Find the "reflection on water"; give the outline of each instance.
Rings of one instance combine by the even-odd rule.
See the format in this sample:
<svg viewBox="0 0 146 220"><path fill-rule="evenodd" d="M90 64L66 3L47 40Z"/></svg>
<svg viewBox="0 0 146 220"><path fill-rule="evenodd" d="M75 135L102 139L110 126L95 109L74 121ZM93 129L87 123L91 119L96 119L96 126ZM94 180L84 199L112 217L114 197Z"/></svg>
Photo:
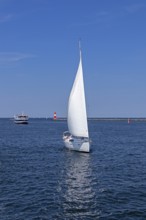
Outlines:
<svg viewBox="0 0 146 220"><path fill-rule="evenodd" d="M95 209L96 201L96 194L92 186L92 185L96 183L93 183L91 166L90 167L90 162L91 154L72 152L74 151L68 151L67 153L66 151L67 157L67 158L65 162L64 163L65 166L63 175L64 181L61 182L63 185L59 187L62 192L62 199L61 197L62 204L62 210L64 218L65 216L70 219L74 219L86 217L87 219L87 216L93 217L98 216L99 210Z"/></svg>

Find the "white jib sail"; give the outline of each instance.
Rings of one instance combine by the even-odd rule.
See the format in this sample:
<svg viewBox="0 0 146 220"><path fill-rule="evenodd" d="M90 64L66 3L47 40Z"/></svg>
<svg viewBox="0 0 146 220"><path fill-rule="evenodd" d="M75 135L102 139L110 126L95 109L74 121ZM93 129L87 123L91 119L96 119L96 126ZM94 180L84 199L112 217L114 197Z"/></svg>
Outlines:
<svg viewBox="0 0 146 220"><path fill-rule="evenodd" d="M84 86L83 75L82 62L81 51L80 54L80 60L77 72L73 86L70 94L68 106L68 128L70 133L75 136L84 137L89 137L88 130L87 118L86 107L85 97Z"/></svg>

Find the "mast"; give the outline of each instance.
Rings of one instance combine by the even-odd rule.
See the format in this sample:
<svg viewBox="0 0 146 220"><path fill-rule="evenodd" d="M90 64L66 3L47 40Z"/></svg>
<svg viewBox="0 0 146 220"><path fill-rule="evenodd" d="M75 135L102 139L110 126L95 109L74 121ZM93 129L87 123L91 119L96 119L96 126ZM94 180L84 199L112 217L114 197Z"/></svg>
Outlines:
<svg viewBox="0 0 146 220"><path fill-rule="evenodd" d="M81 40L79 40L79 50L80 60L82 64L82 59L81 46Z"/></svg>

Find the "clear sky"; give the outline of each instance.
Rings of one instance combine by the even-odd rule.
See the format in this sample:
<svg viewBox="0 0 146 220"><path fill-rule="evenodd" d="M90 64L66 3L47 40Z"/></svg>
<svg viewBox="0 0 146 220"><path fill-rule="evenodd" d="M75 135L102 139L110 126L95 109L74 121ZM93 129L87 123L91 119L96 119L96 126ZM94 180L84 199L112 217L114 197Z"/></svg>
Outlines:
<svg viewBox="0 0 146 220"><path fill-rule="evenodd" d="M86 95L87 109L89 117L146 117L146 0L0 0L0 117L10 117L23 111L31 117L52 117L55 110L59 117L66 116L67 112L67 104L68 98L76 72L79 60L78 40L81 39L84 76Z"/></svg>

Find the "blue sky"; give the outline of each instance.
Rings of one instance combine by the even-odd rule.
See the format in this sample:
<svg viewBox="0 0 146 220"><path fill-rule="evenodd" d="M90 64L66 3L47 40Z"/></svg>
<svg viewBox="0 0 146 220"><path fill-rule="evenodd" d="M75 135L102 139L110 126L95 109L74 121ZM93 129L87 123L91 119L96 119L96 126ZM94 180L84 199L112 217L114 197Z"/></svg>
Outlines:
<svg viewBox="0 0 146 220"><path fill-rule="evenodd" d="M0 0L0 117L10 117L23 111L31 117L52 117L55 110L59 118L67 115L67 104L68 98L78 65L79 59L78 42L81 38L84 77L85 83L88 117L146 117L146 24L146 0L48 0Z"/></svg>

